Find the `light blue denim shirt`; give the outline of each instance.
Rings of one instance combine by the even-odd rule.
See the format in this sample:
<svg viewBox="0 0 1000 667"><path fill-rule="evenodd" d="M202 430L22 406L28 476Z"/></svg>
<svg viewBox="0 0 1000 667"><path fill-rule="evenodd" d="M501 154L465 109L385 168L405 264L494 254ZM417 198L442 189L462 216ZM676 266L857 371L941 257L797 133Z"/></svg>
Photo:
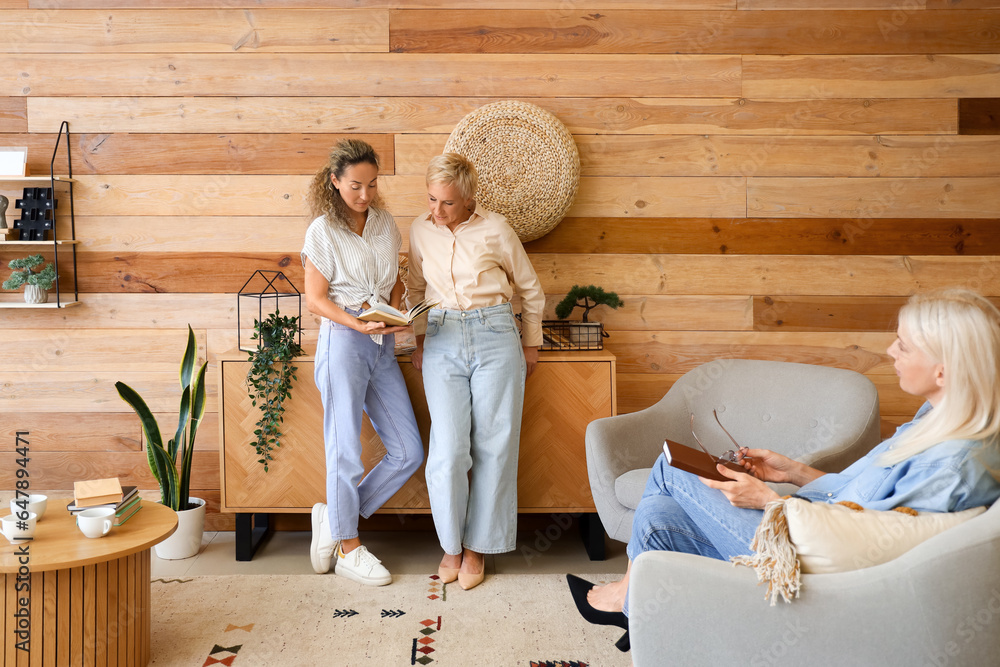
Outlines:
<svg viewBox="0 0 1000 667"><path fill-rule="evenodd" d="M878 464L880 455L895 445L901 435L932 409L929 401L920 408L912 421L900 426L892 437L883 442L842 472L826 474L802 487L796 495L814 501L838 502L851 501L871 510L888 510L900 506L931 512L953 512L991 504L1000 496L1000 483L990 473L989 469L1000 470L1000 448L993 446L984 449L979 441L951 440L940 443L904 461L888 467Z"/></svg>

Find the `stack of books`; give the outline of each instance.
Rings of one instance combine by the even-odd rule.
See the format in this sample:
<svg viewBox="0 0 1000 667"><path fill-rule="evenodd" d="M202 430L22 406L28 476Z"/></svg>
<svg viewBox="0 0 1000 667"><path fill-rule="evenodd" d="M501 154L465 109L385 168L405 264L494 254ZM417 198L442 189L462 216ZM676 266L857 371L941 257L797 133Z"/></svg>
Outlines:
<svg viewBox="0 0 1000 667"><path fill-rule="evenodd" d="M74 501L67 506L68 512L75 514L88 509L106 507L115 509L115 526L121 525L141 509L141 499L136 486L121 486L116 477L106 480L97 480L86 482L77 482L74 486Z"/></svg>
<svg viewBox="0 0 1000 667"><path fill-rule="evenodd" d="M125 500L116 507L116 513L115 526L121 525L135 514L141 509L141 498L135 492L129 499ZM136 487L127 487L134 489Z"/></svg>

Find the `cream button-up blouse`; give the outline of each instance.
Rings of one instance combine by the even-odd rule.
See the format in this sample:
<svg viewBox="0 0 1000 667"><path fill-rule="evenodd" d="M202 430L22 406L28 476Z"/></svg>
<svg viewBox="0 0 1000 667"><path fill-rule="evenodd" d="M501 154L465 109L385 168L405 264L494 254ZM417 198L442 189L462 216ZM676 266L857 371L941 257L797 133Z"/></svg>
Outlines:
<svg viewBox="0 0 1000 667"><path fill-rule="evenodd" d="M439 308L451 310L471 310L508 303L515 293L521 298L522 343L525 347L539 346L542 342L541 322L545 299L537 276L521 243L502 215L489 211L477 205L469 220L457 226L454 232L446 226L435 225L429 212L417 218L411 225L407 290L407 306L411 307L425 299L437 303ZM420 336L426 332L426 319L420 318L414 324L414 332Z"/></svg>

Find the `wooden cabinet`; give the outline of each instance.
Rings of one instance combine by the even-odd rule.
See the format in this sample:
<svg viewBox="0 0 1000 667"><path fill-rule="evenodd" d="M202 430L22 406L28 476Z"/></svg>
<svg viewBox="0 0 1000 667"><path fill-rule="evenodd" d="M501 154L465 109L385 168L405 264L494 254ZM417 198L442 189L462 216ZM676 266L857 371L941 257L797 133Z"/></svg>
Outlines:
<svg viewBox="0 0 1000 667"><path fill-rule="evenodd" d="M542 352L536 372L527 380L518 466L518 512L595 512L587 474L584 435L588 422L616 414L615 357L607 351L586 352ZM257 513L308 512L314 503L325 502L325 459L322 427L323 407L313 379L314 361L311 356L296 359L297 377L284 417L284 438L265 474L250 440L259 414L247 395L245 378L250 365L243 354L224 355L219 362L221 401L221 511L249 515ZM423 467L379 510L384 513L426 513L430 512ZM421 376L405 358L399 359L426 449L430 425ZM362 456L367 472L384 456L383 445L366 418L362 436ZM238 541L249 525L237 517Z"/></svg>
<svg viewBox="0 0 1000 667"><path fill-rule="evenodd" d="M543 353L537 370L527 382L520 449L518 498L519 512L594 512L586 468L584 434L587 424L594 419L615 414L614 356L606 352L578 352L570 353ZM274 451L269 471L265 474L250 440L259 413L248 397L244 380L250 364L242 357L220 359L222 400L221 435L222 512L307 512L316 502L325 502L325 460L322 427L323 409L313 378L313 358L305 356L296 360L298 378L285 409L283 445ZM382 508L382 512L429 512L429 506L422 467ZM430 423L420 375L404 357L400 363L426 448ZM362 455L367 473L383 456L385 450L366 417L362 437Z"/></svg>

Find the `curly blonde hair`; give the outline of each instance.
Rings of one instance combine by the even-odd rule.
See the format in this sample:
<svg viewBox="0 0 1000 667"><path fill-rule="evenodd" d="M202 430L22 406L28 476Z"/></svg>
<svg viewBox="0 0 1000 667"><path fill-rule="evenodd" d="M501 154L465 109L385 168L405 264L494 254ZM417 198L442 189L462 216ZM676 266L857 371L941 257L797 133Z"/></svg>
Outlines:
<svg viewBox="0 0 1000 667"><path fill-rule="evenodd" d="M341 225L349 229L353 229L350 210L332 181L331 176L335 176L338 180L342 178L346 169L356 164L367 163L379 169L379 160L378 155L372 146L366 142L356 139L345 139L338 142L331 151L326 165L316 173L311 183L308 195L310 211L313 218L325 216L329 224ZM370 203L371 208L385 208L380 192L375 197Z"/></svg>

